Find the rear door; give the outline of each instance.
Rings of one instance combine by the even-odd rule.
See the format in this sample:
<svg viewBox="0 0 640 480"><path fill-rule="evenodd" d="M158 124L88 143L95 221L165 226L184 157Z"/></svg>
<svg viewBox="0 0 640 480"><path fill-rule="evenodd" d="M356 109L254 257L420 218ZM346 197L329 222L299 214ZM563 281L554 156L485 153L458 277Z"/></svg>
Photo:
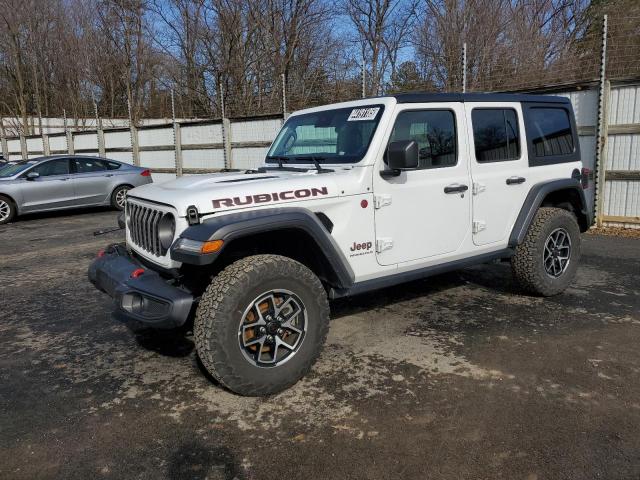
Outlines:
<svg viewBox="0 0 640 480"><path fill-rule="evenodd" d="M382 177L378 171L374 171L375 226L377 259L380 265L389 265L435 257L459 250L470 229L470 181L468 167L468 149L463 136L465 129L464 107L462 103L448 104L427 103L399 105L396 109L394 122L389 134L389 141L415 140L419 147L419 164L417 169L403 172L394 177ZM384 158L378 161L378 170L385 169Z"/></svg>
<svg viewBox="0 0 640 480"><path fill-rule="evenodd" d="M68 158L57 158L45 161L37 165L25 173L24 177L24 182L22 186L23 202L21 209L24 212L60 208L73 206L74 202L74 189L70 173L70 166ZM27 180L26 175L32 172L39 173L39 177L32 180Z"/></svg>
<svg viewBox="0 0 640 480"><path fill-rule="evenodd" d="M72 158L72 164L74 171L73 175L76 201L76 205L92 205L104 203L111 193L111 189L113 173L107 168L107 164L105 160L89 157Z"/></svg>
<svg viewBox="0 0 640 480"><path fill-rule="evenodd" d="M472 141L471 156L471 169L473 181L472 195L473 201L473 244L484 245L505 243L531 185L526 147L524 139L524 125L520 103L466 103L468 135Z"/></svg>

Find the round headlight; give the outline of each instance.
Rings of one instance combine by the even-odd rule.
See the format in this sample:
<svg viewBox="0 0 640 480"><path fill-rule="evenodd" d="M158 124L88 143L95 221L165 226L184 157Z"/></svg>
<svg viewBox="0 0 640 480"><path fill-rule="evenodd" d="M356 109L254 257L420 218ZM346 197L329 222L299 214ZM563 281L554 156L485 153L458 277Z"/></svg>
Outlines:
<svg viewBox="0 0 640 480"><path fill-rule="evenodd" d="M158 226L158 234L159 240L161 245L164 250L168 250L173 242L175 231L175 221L174 216L170 213L166 213L160 220Z"/></svg>

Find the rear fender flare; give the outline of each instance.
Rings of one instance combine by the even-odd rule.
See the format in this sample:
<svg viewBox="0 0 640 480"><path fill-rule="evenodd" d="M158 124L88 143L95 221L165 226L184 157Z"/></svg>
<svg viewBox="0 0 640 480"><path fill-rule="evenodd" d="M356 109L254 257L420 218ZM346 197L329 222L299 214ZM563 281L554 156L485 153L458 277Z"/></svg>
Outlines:
<svg viewBox="0 0 640 480"><path fill-rule="evenodd" d="M587 204L583 189L579 180L575 178L570 178L538 183L532 187L527 196L517 218L509 238L509 247L514 248L523 242L529 227L538 210L543 203L544 199L550 194L557 191L570 189L576 191L581 204L579 213L585 216L587 220L587 225L591 225L591 214L587 208Z"/></svg>

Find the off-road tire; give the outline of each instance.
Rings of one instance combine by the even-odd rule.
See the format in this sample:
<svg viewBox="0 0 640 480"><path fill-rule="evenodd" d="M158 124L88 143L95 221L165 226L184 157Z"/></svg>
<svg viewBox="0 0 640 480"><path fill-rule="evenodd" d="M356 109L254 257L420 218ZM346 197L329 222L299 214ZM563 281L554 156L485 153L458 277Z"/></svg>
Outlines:
<svg viewBox="0 0 640 480"><path fill-rule="evenodd" d="M276 255L257 255L246 257L231 264L216 276L201 297L194 323L194 336L198 355L205 369L223 386L236 393L247 396L263 396L277 393L293 385L308 372L318 357L326 339L329 325L329 307L326 292L317 276L304 265L292 259ZM250 363L245 357L239 344L238 330L244 310L258 296L272 289L286 289L294 293L303 301L307 312L307 328L302 343L293 357L281 365L265 368Z"/></svg>
<svg viewBox="0 0 640 480"><path fill-rule="evenodd" d="M542 207L537 212L528 230L523 243L516 247L515 255L511 259L512 271L517 282L527 293L543 296L552 296L562 293L574 279L580 256L580 230L576 218L573 213L560 208ZM551 233L559 228L564 229L568 234L571 241L571 247L568 266L559 277L553 277L546 272L543 262L545 244Z"/></svg>
<svg viewBox="0 0 640 480"><path fill-rule="evenodd" d="M2 225L11 222L15 218L17 210L15 205L12 200L7 197L0 195L0 205L3 209L3 213L0 217L0 225ZM8 213L6 213L6 209L8 209Z"/></svg>
<svg viewBox="0 0 640 480"><path fill-rule="evenodd" d="M118 199L119 194L121 194L121 192L126 192L131 189L131 187L127 185L121 185L114 189L111 196L111 204L113 208L121 211L124 210L124 204L119 204L117 199Z"/></svg>

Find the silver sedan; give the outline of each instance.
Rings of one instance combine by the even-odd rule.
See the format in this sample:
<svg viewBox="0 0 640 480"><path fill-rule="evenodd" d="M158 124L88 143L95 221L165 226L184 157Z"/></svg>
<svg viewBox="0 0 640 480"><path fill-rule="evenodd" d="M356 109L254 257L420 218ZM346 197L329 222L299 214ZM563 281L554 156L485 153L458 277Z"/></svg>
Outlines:
<svg viewBox="0 0 640 480"><path fill-rule="evenodd" d="M152 182L150 170L103 158L84 156L67 156L42 157L26 161L12 162L5 166L0 166L0 224L8 223L18 214L91 206L111 206L120 210L124 208L126 193L129 189Z"/></svg>

